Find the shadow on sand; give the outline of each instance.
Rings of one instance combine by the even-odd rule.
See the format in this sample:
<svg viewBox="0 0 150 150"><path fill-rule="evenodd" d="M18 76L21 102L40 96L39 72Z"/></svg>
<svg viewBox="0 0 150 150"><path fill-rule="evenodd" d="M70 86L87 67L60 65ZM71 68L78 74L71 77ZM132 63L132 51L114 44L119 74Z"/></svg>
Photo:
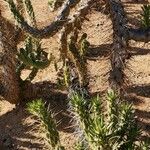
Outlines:
<svg viewBox="0 0 150 150"><path fill-rule="evenodd" d="M148 136L150 139L150 124L147 122L150 122L150 103L149 105L150 101L150 84L146 85L139 85L128 87L126 90L128 94L128 96L126 98L129 102L135 104L133 105L142 107L142 103L143 104L147 106L143 108L148 108L144 110L142 108L140 109L135 109L136 116L138 117L138 121L139 125L143 128L141 129L147 134L143 136ZM147 103L145 104L145 102L147 99Z"/></svg>
<svg viewBox="0 0 150 150"><path fill-rule="evenodd" d="M11 149L15 150L23 148L31 149L34 148L38 149L42 149L44 143L36 142L34 142L38 140L32 133L36 132L37 134L38 130L39 129L33 129L35 128L35 124L37 124L37 123L33 121L35 120L30 118L31 116L26 110L26 105L27 101L23 100L25 101L22 102L14 109L1 116L0 117L0 146L2 145L6 147L0 147L0 150L7 150ZM55 118L57 122L60 122L58 126L58 130L61 131L69 133L75 132L71 124L72 118L68 110L67 94L64 92L59 91L55 89L56 85L52 83L48 82L40 82L38 83L33 84L34 89L35 88L35 84L37 89L43 89L38 93L37 97L32 98L32 99L36 99L41 98L49 105L52 111L52 113L56 114ZM25 120L30 120L31 122L30 124L29 122ZM47 93L46 97L43 95ZM45 87L44 89L41 87ZM49 87L53 87L53 89L51 88ZM39 94L43 93L42 94L42 95Z"/></svg>

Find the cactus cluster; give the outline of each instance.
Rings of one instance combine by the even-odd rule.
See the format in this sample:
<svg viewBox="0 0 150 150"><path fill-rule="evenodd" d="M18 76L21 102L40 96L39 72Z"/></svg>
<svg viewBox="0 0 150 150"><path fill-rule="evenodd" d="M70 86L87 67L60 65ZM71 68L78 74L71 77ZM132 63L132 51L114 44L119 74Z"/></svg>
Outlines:
<svg viewBox="0 0 150 150"><path fill-rule="evenodd" d="M137 144L140 131L136 123L132 106L124 102L121 102L119 97L112 91L108 92L106 100L108 107L103 106L103 103L98 96L96 98L88 99L84 96L84 93L79 93L75 90L71 92L70 100L72 111L77 119L80 130L79 130L80 137L82 142L77 145L76 149L106 150L140 150L149 149L149 144L146 142L139 142L137 146ZM73 21L67 25L71 28L72 35L70 36L70 40L66 41L67 37L70 33L70 31L66 33L65 38L67 47L66 49L70 56L65 58L70 59L69 61L74 62L76 68L77 68L81 85L83 87L88 84L87 73L87 69L86 54L89 48L90 44L87 40L87 35L88 34L84 33L79 40L78 33L81 20L80 14L85 9L81 9L77 19L74 17ZM49 65L52 60L52 54L49 60L48 55L41 47L40 39L35 39L27 34L26 33L25 47L20 49L18 55L18 66L17 71L20 76L22 69L32 69L32 71L28 78L31 81L35 76L38 70L39 69L43 69L49 66ZM52 23L49 27L52 28L45 28L39 31L37 28L35 16L32 5L31 0L24 0L24 2L31 26L28 25L21 13L17 8L13 0L4 0L7 1L14 16L18 23L23 26L27 25L27 30L31 30L34 28L36 32L42 31L47 35L49 34L46 29L50 29L52 35L55 29L58 31L57 27L60 27L61 23L69 16L70 8L77 4L79 0L75 1L66 1L66 4L64 8L61 15L57 17L56 21ZM34 115L38 117L46 133L46 138L48 142L52 149L59 150L64 150L64 146L61 146L60 141L59 134L56 128L56 123L53 118L51 113L45 106L42 100L37 100L28 104L28 111ZM142 20L142 24L145 29L148 29L150 26L150 5L145 5L141 8L143 9ZM69 65L65 62L63 73L63 81L66 87L69 87ZM55 5L57 7L58 0L49 0L49 5L55 9ZM114 71L118 67L120 71L122 67L114 65ZM118 13L121 19L124 21L122 16ZM115 50L120 52L120 49L113 49ZM121 75L120 80L124 79ZM120 54L118 55L115 56L119 58ZM123 39L122 35L119 39ZM114 63L119 65L122 63ZM115 43L117 46L118 42ZM70 28L66 28L65 32L66 30ZM11 70L10 74L13 72Z"/></svg>
<svg viewBox="0 0 150 150"><path fill-rule="evenodd" d="M118 100L119 98L112 90L108 92L106 100L107 104L108 107L106 108L103 103L100 99L99 96L93 99L89 100L86 99L81 95L75 92L72 96L71 101L71 103L74 114L78 119L78 124L80 128L80 131L79 136L82 132L84 135L83 142L86 144L83 149L96 150L141 150L145 148L147 150L149 149L148 143L146 142L145 141L143 145L138 138L140 134L140 130L137 124L132 106L133 105L130 105L125 102Z"/></svg>
<svg viewBox="0 0 150 150"><path fill-rule="evenodd" d="M19 53L17 54L19 62L19 64L17 68L17 72L20 76L22 70L26 68L32 69L32 70L28 77L27 76L27 80L33 80L37 73L39 69L43 69L49 66L51 61L51 60L48 59L48 53L44 52L41 46L41 42L40 39L36 39L31 36L27 34L26 35L25 45L24 48L20 48ZM21 9L27 10L26 11L29 18L28 20L33 27L37 28L36 20L32 4L30 0L29 0L18 1L24 4L25 5L20 5L23 7L26 7ZM20 9L19 13L21 11Z"/></svg>
<svg viewBox="0 0 150 150"><path fill-rule="evenodd" d="M85 76L87 76L87 69L86 62L86 58L85 58L89 48L90 44L87 40L87 34L85 33L84 32L78 40L78 34L77 36L76 29L73 35L71 35L70 40L69 39L67 45L68 49L68 52L67 50L68 55L66 57L64 61L64 63L63 67L58 74L58 84L61 85L62 85L68 88L70 85L70 79L71 79L70 75L70 70L69 68L71 67L69 61L70 61L74 64L78 71L78 76L80 76L80 80L81 86L82 86L86 85L88 81L87 81ZM70 60L68 61L67 62L67 57Z"/></svg>
<svg viewBox="0 0 150 150"><path fill-rule="evenodd" d="M41 45L40 43L38 46L36 42L36 48L38 49L34 49L35 47L34 42L32 37L28 36L26 39L25 43L25 47L24 48L20 48L19 53L17 54L18 56L19 62L20 60L19 65L17 69L17 72L20 74L23 69L28 68L33 70L29 76L30 76L30 80L32 80L34 78L38 70L39 69L43 69L49 66L52 59L53 58L49 59L48 58L48 54L44 51L42 50ZM33 76L33 72L35 73ZM32 78L31 76L32 73ZM37 71L35 71L36 69Z"/></svg>
<svg viewBox="0 0 150 150"><path fill-rule="evenodd" d="M73 149L78 150L137 150L149 150L150 146L150 141L146 140L142 142L139 138L141 131L137 124L134 112L132 105L120 100L119 96L115 94L111 89L106 96L106 102L102 101L98 95L90 99L86 99L83 93L73 92L70 101L71 106L71 110L76 118L77 124L76 126L79 130L75 133L79 136L79 140L76 145L72 146ZM42 99L38 99L27 104L27 109L32 115L36 116L40 123L42 128L42 130L45 134L45 139L48 143L49 149L56 150L66 150L61 144L59 134L57 130L57 124L48 106L48 109Z"/></svg>

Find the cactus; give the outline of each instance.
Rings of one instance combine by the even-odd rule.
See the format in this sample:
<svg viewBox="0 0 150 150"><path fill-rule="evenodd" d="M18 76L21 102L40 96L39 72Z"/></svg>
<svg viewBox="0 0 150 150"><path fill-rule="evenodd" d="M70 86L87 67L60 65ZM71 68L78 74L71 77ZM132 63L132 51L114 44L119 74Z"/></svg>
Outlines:
<svg viewBox="0 0 150 150"><path fill-rule="evenodd" d="M146 139L145 141L140 142L139 149L137 150L149 150L150 148L150 139Z"/></svg>
<svg viewBox="0 0 150 150"><path fill-rule="evenodd" d="M38 60L37 55L37 53L36 52L26 53L28 52L24 49L22 48L21 47L20 52L18 55L19 60L23 62L26 66L29 66L34 67L38 69L43 69L49 66L49 65L51 61L52 60L48 60L45 56L44 54L46 53L44 53L40 54L42 58L43 56L45 60Z"/></svg>
<svg viewBox="0 0 150 150"><path fill-rule="evenodd" d="M65 86L65 87L69 88L70 84L70 78L71 80L70 73L71 75L70 71L69 60L70 61L72 61L75 65L78 71L78 76L80 76L80 82L81 86L86 86L88 84L87 73L86 59L85 58L87 52L90 44L87 40L87 35L85 32L78 41L78 36L76 35L75 34L70 37L70 40L65 47L69 46L68 47L68 52L71 55L67 54L68 56L64 56L66 57L65 59L63 56L63 66L62 70L58 73L58 84L61 85ZM67 59L67 57L68 57L69 61L68 62Z"/></svg>
<svg viewBox="0 0 150 150"><path fill-rule="evenodd" d="M4 0L9 4L10 8L11 12L12 12L14 17L18 23L18 24L25 23L25 22L24 18L18 10L13 0Z"/></svg>
<svg viewBox="0 0 150 150"><path fill-rule="evenodd" d="M87 38L87 34L85 33L81 36L81 40L80 38L79 43L76 39L76 35L71 36L70 41L68 45L68 50L70 51L73 58L73 62L74 61L79 73L80 78L80 82L82 86L84 86L88 85L87 72L86 60L85 56L88 50L90 44L89 43L86 39Z"/></svg>
<svg viewBox="0 0 150 150"><path fill-rule="evenodd" d="M44 132L46 135L45 141L46 140L48 142L50 149L57 150L65 150L63 146L61 146L59 134L56 128L56 123L50 110L46 108L45 104L44 103L41 99L37 100L31 102L27 104L27 109L30 113L38 118L40 123L43 128Z"/></svg>
<svg viewBox="0 0 150 150"><path fill-rule="evenodd" d="M64 0L48 0L48 4L51 11L53 11L59 7L63 4Z"/></svg>
<svg viewBox="0 0 150 150"><path fill-rule="evenodd" d="M71 1L73 0L68 0L64 3L60 12L56 18L51 24L47 26L42 29L38 29L28 24L24 17L22 15L17 8L14 2L14 0L3 0L7 2L12 13L15 19L22 28L28 33L35 37L42 38L46 37L50 37L52 36L61 29L64 24L66 23L66 19L69 15L70 13L70 9L76 6L80 1L81 0Z"/></svg>
<svg viewBox="0 0 150 150"><path fill-rule="evenodd" d="M70 82L70 76L68 63L65 61L63 68L59 70L57 80L58 86L64 88L62 87L66 88L69 88Z"/></svg>
<svg viewBox="0 0 150 150"><path fill-rule="evenodd" d="M77 119L77 124L80 128L81 133L77 133L80 135L82 132L84 135L84 143L86 143L84 150L85 148L92 150L98 149L101 150L120 150L127 149L134 150L139 149L139 145L137 144L138 142L143 143L138 139L141 132L136 122L132 105L126 103L126 102L118 100L120 99L112 90L108 92L107 97L107 107L108 105L107 109L99 98L99 96L94 98L90 100L85 99L82 95L75 92L72 95L71 99L72 111ZM144 142L144 144L140 147L147 147L148 144Z"/></svg>
<svg viewBox="0 0 150 150"><path fill-rule="evenodd" d="M79 47L80 56L82 57L86 56L87 53L89 48L90 44L87 40L87 35L85 32L81 37L78 43Z"/></svg>
<svg viewBox="0 0 150 150"><path fill-rule="evenodd" d="M19 67L18 65L17 71L19 74L20 75L22 70L28 67L30 69L32 66L32 70L31 72L27 78L27 80L28 80L32 81L38 72L39 69L44 69L50 65L51 60L48 60L47 56L48 54L44 51L42 50L40 41L41 41L40 39L36 39L28 35L25 41L25 48L20 48L19 55L18 53L18 58L20 62ZM29 0L23 0L25 7L26 7L26 11L29 17L29 21L32 26L36 28L37 28L36 20L34 12L31 1Z"/></svg>
<svg viewBox="0 0 150 150"><path fill-rule="evenodd" d="M143 28L148 29L150 26L150 5L143 5L142 7L142 11L141 18L142 16L141 20L141 23Z"/></svg>
<svg viewBox="0 0 150 150"><path fill-rule="evenodd" d="M149 140L143 141L139 141L139 136L141 132L139 127L137 125L135 118L133 109L131 105L123 101L118 101L119 96L114 93L111 89L107 94L107 98L106 99L108 107L103 103L99 96L87 100L84 96L84 93L73 92L70 101L71 106L71 110L76 118L77 126L81 129L77 131L79 136L79 141L74 148L76 150L83 150L87 149L92 150L132 150L149 150ZM46 108L44 102L40 99L27 103L27 109L32 115L36 116L41 124L43 130L46 135L46 139L51 149L56 150L64 150L65 148L61 145L60 140L59 134L56 128L56 124L52 114L50 110Z"/></svg>
<svg viewBox="0 0 150 150"><path fill-rule="evenodd" d="M29 69L32 68L32 71L27 79L31 81L32 80L33 80L37 73L39 69L44 69L49 66L52 60L52 56L49 60L47 57L48 54L44 51L42 50L41 45L42 44L39 44L39 42L34 45L33 40L33 38L31 37L27 37L26 41L25 42L25 48L20 48L20 50L19 54L17 54L19 60L21 64L20 63L17 69L17 71L20 75L21 74L21 70L23 70L23 69L28 67ZM35 45L37 49L34 49ZM38 43L39 45L37 45Z"/></svg>
<svg viewBox="0 0 150 150"><path fill-rule="evenodd" d="M29 20L30 20L32 26L36 28L37 28L35 15L32 4L30 0L23 0L26 8L26 10L30 18Z"/></svg>

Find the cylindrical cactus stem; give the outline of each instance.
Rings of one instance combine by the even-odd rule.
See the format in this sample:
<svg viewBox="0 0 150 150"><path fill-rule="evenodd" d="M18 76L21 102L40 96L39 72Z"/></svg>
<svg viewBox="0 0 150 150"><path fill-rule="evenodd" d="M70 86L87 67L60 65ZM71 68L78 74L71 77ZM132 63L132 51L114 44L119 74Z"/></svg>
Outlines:
<svg viewBox="0 0 150 150"><path fill-rule="evenodd" d="M48 4L51 11L54 11L60 7L61 7L65 0L48 0Z"/></svg>
<svg viewBox="0 0 150 150"><path fill-rule="evenodd" d="M37 24L36 20L35 15L32 4L30 0L24 0L25 5L26 9L26 11L29 17L28 22L35 28L37 28Z"/></svg>
<svg viewBox="0 0 150 150"><path fill-rule="evenodd" d="M128 29L126 28L127 24L127 20L126 15L124 9L120 0L109 0L108 3L110 8L110 12L113 26L113 46L111 60L111 69L110 76L109 80L111 88L115 90L115 91L119 93L121 92L122 94L124 84L125 86L125 76L124 72L125 66L125 61L129 56L127 51L128 41Z"/></svg>
<svg viewBox="0 0 150 150"><path fill-rule="evenodd" d="M9 101L11 103L16 104L18 103L20 98L20 94L19 79L16 73L16 55L17 51L16 48L16 44L14 41L13 34L10 33L15 30L10 28L12 28L12 26L0 15L0 50L3 54L2 67L2 84L4 88L2 95L3 95L5 99Z"/></svg>
<svg viewBox="0 0 150 150"><path fill-rule="evenodd" d="M50 37L57 33L64 25L65 24L70 13L70 9L71 9L77 5L80 1L81 0L66 0L61 9L58 15L54 21L49 25L45 27L41 28L43 29L38 29L29 25L25 19L18 10L13 0L5 0L9 5L11 12L13 13L14 17L19 24L20 24L24 31L25 31L35 37L42 38Z"/></svg>
<svg viewBox="0 0 150 150"><path fill-rule="evenodd" d="M81 7L80 7L78 11L72 16L70 21L66 23L66 24L63 28L61 32L60 39L60 44L61 42L60 49L61 56L63 60L64 63L66 58L71 59L69 54L68 53L68 47L69 49L68 42L68 35L73 31L74 31L74 35L75 41L74 40L75 44L77 41L78 35L77 31L81 29L82 23L84 20L86 15L88 14L90 6L92 6L90 5L96 1L90 0L89 0ZM78 69L81 73L82 71L81 76L80 80L82 77L82 79L86 79L87 77L87 73L86 75L87 71L86 62L84 62L82 61L86 61L84 59L80 60L80 57L77 61L76 59L76 63L78 67ZM83 81L85 81L87 80L81 81L84 82L82 85L84 86L86 83ZM76 55L76 51L74 54ZM82 62L82 63L81 65L81 60ZM83 64L85 65L83 66L82 64Z"/></svg>
<svg viewBox="0 0 150 150"><path fill-rule="evenodd" d="M25 10L23 4L23 0L16 0L16 4L17 8L22 16L23 14L24 16Z"/></svg>

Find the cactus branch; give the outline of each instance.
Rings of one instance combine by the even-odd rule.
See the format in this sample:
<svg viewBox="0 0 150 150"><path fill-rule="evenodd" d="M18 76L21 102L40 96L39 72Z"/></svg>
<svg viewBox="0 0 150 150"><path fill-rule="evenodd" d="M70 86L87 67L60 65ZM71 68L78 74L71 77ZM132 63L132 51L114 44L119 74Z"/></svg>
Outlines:
<svg viewBox="0 0 150 150"><path fill-rule="evenodd" d="M74 41L76 44L78 35L78 30L80 30L82 25L83 20L84 22L85 17L88 13L91 6L92 3L93 5L93 0L88 0L84 6L80 8L76 14L72 16L72 18L63 28L61 32L60 41L61 45L60 50L62 59L65 64L65 60L67 57L70 61L72 58L68 53L68 47L69 49L69 50L72 54L74 60L75 60L74 62L78 70L79 77L81 75L80 81L83 80L87 82L87 72L86 61L81 58L79 52L79 50L73 46L73 42L72 44L73 41L70 41L69 47L68 44L68 36L73 30L74 32L73 38L76 38ZM78 51L78 55L76 52L76 51ZM74 47L75 48L73 51L73 48ZM74 70L73 68L71 72ZM83 85L85 85L84 82Z"/></svg>
<svg viewBox="0 0 150 150"><path fill-rule="evenodd" d="M125 79L124 72L125 63L125 59L126 59L128 54L126 50L126 48L128 45L128 29L126 28L127 22L127 20L125 14L124 9L120 0L109 0L108 2L110 10L113 27L113 32L114 30L113 37L113 46L111 60L111 65L110 80L110 85L112 89L117 90L120 94L120 89L123 87Z"/></svg>
<svg viewBox="0 0 150 150"><path fill-rule="evenodd" d="M61 10L55 20L51 24L47 26L42 29L38 29L33 27L29 25L22 15L21 15L16 6L13 0L5 0L9 5L11 12L13 13L14 17L24 30L30 34L35 37L41 38L53 36L56 32L62 28L62 27L66 22L70 12L70 9L76 6L80 1L81 0L66 0L66 1L63 5Z"/></svg>
<svg viewBox="0 0 150 150"><path fill-rule="evenodd" d="M36 23L37 25L35 15L32 5L32 4L30 0L24 0L24 1L26 8L28 14L30 18L29 21L30 19L31 25L36 28L37 28L37 27Z"/></svg>
<svg viewBox="0 0 150 150"><path fill-rule="evenodd" d="M64 60L67 55L67 36L73 31L74 27L74 26L78 24L78 26L81 25L81 21L82 23L85 17L88 13L90 11L88 11L92 4L93 4L93 0L88 0L87 3L78 10L77 13L76 13L72 16L70 21L62 28L60 38L61 47L60 49L62 56L62 57Z"/></svg>

